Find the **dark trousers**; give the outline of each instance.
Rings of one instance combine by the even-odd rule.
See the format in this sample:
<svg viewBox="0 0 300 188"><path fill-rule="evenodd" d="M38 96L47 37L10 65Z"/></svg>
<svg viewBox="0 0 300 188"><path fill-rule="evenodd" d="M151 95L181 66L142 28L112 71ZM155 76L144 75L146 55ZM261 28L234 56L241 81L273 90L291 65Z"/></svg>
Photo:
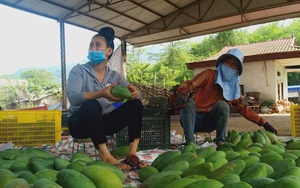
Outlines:
<svg viewBox="0 0 300 188"><path fill-rule="evenodd" d="M68 126L70 134L75 138L91 138L96 149L99 150L98 145L107 142L106 136L115 134L123 129L128 126L129 143L132 142L136 138L140 138L141 136L142 121L143 109L143 105L139 99L135 99L133 100L129 100L118 108L114 110L108 114L102 116L102 108L100 104L97 100L88 100L83 103L80 107L73 115L68 118Z"/></svg>

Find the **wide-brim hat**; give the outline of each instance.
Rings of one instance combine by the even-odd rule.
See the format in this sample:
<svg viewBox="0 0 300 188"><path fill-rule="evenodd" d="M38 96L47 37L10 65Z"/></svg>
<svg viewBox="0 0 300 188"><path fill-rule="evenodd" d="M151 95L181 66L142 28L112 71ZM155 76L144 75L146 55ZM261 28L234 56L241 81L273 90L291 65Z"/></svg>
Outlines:
<svg viewBox="0 0 300 188"><path fill-rule="evenodd" d="M220 63L223 63L225 58L229 57L233 57L237 59L239 63L239 68L238 72L240 76L241 75L243 71L243 64L244 56L242 52L238 49L236 48L232 48L234 49L230 49L227 53L220 56L216 61L216 67L218 67Z"/></svg>

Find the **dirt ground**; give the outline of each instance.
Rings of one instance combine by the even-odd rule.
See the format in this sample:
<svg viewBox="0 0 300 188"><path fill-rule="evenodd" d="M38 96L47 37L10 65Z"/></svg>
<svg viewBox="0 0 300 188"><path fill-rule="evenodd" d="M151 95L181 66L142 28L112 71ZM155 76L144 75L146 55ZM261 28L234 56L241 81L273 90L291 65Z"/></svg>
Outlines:
<svg viewBox="0 0 300 188"><path fill-rule="evenodd" d="M284 114L261 114L259 115L266 119L269 123L275 127L278 133L278 136L292 136L291 125L291 120L290 115L291 114L288 113ZM228 130L232 130L234 129L238 131L238 132L245 131L255 131L259 129L265 130L262 128L264 127L259 127L259 126L245 119L245 118L238 114L232 114L229 120L228 126ZM171 130L176 130L176 134L180 134L181 135L183 134L183 130L179 122L179 116L177 115L172 115L171 118ZM213 136L216 133L212 133Z"/></svg>

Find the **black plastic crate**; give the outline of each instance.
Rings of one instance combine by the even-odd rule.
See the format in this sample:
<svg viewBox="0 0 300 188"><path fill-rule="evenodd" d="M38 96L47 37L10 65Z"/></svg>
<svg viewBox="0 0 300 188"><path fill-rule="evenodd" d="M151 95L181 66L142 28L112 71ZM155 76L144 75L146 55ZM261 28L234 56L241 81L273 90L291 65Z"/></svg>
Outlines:
<svg viewBox="0 0 300 188"><path fill-rule="evenodd" d="M62 111L62 119L61 117L62 122L63 123L61 123L63 128L68 128L67 124L68 120L67 115L68 115L68 111Z"/></svg>
<svg viewBox="0 0 300 188"><path fill-rule="evenodd" d="M166 115L168 116L144 116L143 119L143 123L142 128L141 137L139 145L139 148L143 150L148 149L156 149L154 148L163 149L169 149L170 147L170 116ZM116 147L119 147L128 145L128 129L127 127L123 129L123 130L116 134Z"/></svg>

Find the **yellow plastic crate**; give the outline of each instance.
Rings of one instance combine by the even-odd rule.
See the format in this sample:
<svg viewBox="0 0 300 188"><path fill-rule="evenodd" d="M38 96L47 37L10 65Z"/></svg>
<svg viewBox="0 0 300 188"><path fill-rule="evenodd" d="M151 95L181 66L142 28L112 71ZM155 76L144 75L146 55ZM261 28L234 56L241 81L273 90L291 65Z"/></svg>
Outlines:
<svg viewBox="0 0 300 188"><path fill-rule="evenodd" d="M291 107L291 113L290 111L291 119L291 124L292 136L295 137L300 137L300 106L298 105L294 105L292 106Z"/></svg>
<svg viewBox="0 0 300 188"><path fill-rule="evenodd" d="M54 144L61 140L61 111L59 110L10 110L6 111L0 111L0 143L6 143L11 141L17 146L25 146L29 147L38 146L46 144Z"/></svg>

